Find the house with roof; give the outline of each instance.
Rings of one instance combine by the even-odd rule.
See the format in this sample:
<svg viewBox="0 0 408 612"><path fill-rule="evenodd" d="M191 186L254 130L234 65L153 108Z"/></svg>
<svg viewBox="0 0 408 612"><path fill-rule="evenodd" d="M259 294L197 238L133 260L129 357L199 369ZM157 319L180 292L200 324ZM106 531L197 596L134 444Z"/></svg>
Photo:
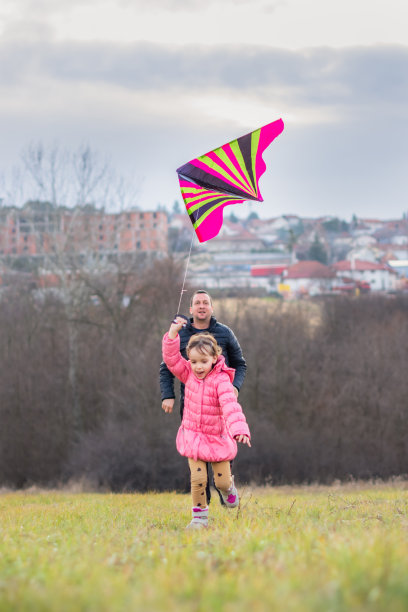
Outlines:
<svg viewBox="0 0 408 612"><path fill-rule="evenodd" d="M381 250L378 244L373 245L357 246L351 249L347 253L346 258L349 262L358 260L363 261L369 261L375 263L381 258L382 254Z"/></svg>
<svg viewBox="0 0 408 612"><path fill-rule="evenodd" d="M333 237L332 242L332 247L335 248L351 248L353 245L353 239L350 233L348 232L342 232Z"/></svg>
<svg viewBox="0 0 408 612"><path fill-rule="evenodd" d="M358 218L358 225L365 228L371 233L380 230L384 228L388 222L386 221L374 218Z"/></svg>
<svg viewBox="0 0 408 612"><path fill-rule="evenodd" d="M377 244L377 242L376 238L369 234L360 234L353 239L352 243L353 247L369 247Z"/></svg>
<svg viewBox="0 0 408 612"><path fill-rule="evenodd" d="M371 291L392 291L396 289L397 283L397 274L391 267L384 263L380 263L371 261L366 261L357 259L353 260L344 260L333 264L332 268L335 272L336 276L340 278L346 276L356 281L369 283Z"/></svg>
<svg viewBox="0 0 408 612"><path fill-rule="evenodd" d="M257 233L263 234L267 234L271 233L276 234L281 230L288 231L299 225L301 221L297 215L284 215L279 217L267 219L253 219L248 223L248 227L252 230Z"/></svg>
<svg viewBox="0 0 408 612"><path fill-rule="evenodd" d="M317 261L304 260L290 266L282 272L282 281L279 287L280 292L290 297L299 297L307 295L313 296L325 294L330 292L335 273L330 267Z"/></svg>
<svg viewBox="0 0 408 612"><path fill-rule="evenodd" d="M253 251L264 249L264 243L261 239L251 232L240 226L235 232L231 232L231 227L221 232L214 238L206 242L206 248L209 252L232 251L230 252L243 251Z"/></svg>
<svg viewBox="0 0 408 612"><path fill-rule="evenodd" d="M200 251L192 254L190 261L189 276L189 281L193 286L214 289L236 289L240 288L250 291L269 293L277 291L277 285L280 281L281 273L291 262L290 256L281 255L277 253L259 252L222 251L216 252Z"/></svg>
<svg viewBox="0 0 408 612"><path fill-rule="evenodd" d="M292 233L300 234L299 228L303 225L301 219L295 215L285 215L280 217L265 220L261 219L251 219L246 225L247 229L248 229L262 240L265 246L273 247L282 251L287 250L287 237Z"/></svg>
<svg viewBox="0 0 408 612"><path fill-rule="evenodd" d="M408 228L406 229L402 226L397 225L397 227L391 224L389 224L383 228L371 234L381 244L393 243L395 241L398 243L405 243L408 239Z"/></svg>
<svg viewBox="0 0 408 612"><path fill-rule="evenodd" d="M395 243L385 244L378 245L378 250L380 254L379 260L390 254L393 256L387 258L391 259L398 259L403 260L408 259L408 244L399 243Z"/></svg>
<svg viewBox="0 0 408 612"><path fill-rule="evenodd" d="M408 246L408 235L402 234L395 234L391 239L391 244L396 245L403 245Z"/></svg>
<svg viewBox="0 0 408 612"><path fill-rule="evenodd" d="M398 278L396 282L396 290L399 291L408 292L408 259L404 260L399 260L393 259L395 260L388 260L387 263L396 273Z"/></svg>
<svg viewBox="0 0 408 612"><path fill-rule="evenodd" d="M267 293L277 292L283 273L287 269L291 262L291 256L282 257L280 261L275 263L266 263L254 265L251 265L250 272L251 278L259 287L263 287Z"/></svg>

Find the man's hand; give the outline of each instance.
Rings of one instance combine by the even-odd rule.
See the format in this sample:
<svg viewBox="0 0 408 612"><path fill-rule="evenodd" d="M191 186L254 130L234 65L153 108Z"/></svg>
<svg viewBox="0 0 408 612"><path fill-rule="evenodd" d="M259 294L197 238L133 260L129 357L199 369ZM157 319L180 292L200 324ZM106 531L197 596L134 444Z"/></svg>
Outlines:
<svg viewBox="0 0 408 612"><path fill-rule="evenodd" d="M239 392L237 388L235 387L233 387L234 392L236 396L236 398L238 398Z"/></svg>
<svg viewBox="0 0 408 612"><path fill-rule="evenodd" d="M162 409L167 413L172 413L173 408L175 400L174 398L168 398L162 401Z"/></svg>
<svg viewBox="0 0 408 612"><path fill-rule="evenodd" d="M247 445L250 447L251 447L251 445L249 437L245 435L241 434L242 435L235 436L236 441Z"/></svg>

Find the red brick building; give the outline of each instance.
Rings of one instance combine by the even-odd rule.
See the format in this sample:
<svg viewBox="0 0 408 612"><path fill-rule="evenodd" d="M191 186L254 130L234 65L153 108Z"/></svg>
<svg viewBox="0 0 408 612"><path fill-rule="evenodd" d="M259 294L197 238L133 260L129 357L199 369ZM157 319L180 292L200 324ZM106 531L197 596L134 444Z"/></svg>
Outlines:
<svg viewBox="0 0 408 612"><path fill-rule="evenodd" d="M166 213L159 211L130 211L113 214L88 208L70 210L61 208L56 209L41 203L23 207L22 209L8 208L0 209L0 255L31 256L50 254L63 251L79 254L89 252L114 253L156 252L164 255L168 250L167 242L168 226Z"/></svg>

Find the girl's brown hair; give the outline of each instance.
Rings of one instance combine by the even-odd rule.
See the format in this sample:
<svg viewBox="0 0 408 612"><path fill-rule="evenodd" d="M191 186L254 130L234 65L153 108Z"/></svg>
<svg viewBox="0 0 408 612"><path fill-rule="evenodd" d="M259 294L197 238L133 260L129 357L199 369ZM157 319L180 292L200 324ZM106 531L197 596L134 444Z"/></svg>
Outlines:
<svg viewBox="0 0 408 612"><path fill-rule="evenodd" d="M188 357L191 350L194 349L203 354L206 353L213 357L218 357L222 353L222 349L217 343L216 339L211 334L207 333L200 333L192 336L189 341L187 345L186 350Z"/></svg>

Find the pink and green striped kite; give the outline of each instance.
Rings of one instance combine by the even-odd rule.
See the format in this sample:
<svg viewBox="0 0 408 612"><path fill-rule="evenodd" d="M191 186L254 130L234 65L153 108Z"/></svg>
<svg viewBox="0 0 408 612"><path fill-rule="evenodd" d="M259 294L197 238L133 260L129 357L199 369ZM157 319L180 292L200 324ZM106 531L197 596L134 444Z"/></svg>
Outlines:
<svg viewBox="0 0 408 612"><path fill-rule="evenodd" d="M177 169L181 192L189 215L196 233L200 242L204 242L216 236L220 231L223 220L223 208L228 205L239 203L246 200L263 201L259 188L259 179L267 168L262 158L263 152L284 129L284 122L280 119L271 123L199 157L194 159Z"/></svg>

